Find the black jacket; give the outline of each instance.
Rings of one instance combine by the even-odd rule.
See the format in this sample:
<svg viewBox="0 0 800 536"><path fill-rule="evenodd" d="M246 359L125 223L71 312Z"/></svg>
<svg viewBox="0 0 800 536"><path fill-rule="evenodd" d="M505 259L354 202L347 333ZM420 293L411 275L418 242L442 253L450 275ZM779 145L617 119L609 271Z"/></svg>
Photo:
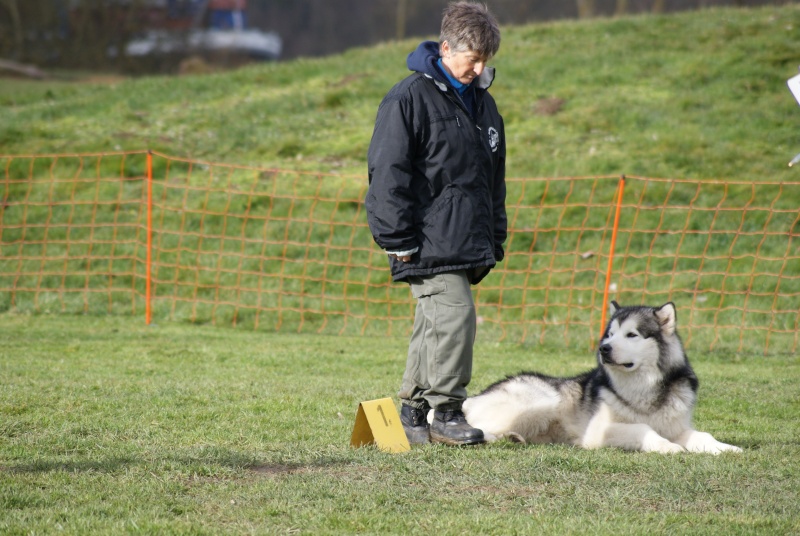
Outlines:
<svg viewBox="0 0 800 536"><path fill-rule="evenodd" d="M436 65L439 56L437 43L428 41L421 44L408 58L408 66L414 73L393 87L380 104L368 155L369 187L365 202L369 227L377 244L386 251L395 252L419 248L408 264L389 258L394 281L402 281L412 275L425 275L465 269L472 275L472 283L477 283L504 255L502 245L507 235L507 220L505 208L505 158L506 150L503 121L488 90L494 78L494 70L487 67L467 91L473 91L473 115L469 114L463 100Z"/></svg>

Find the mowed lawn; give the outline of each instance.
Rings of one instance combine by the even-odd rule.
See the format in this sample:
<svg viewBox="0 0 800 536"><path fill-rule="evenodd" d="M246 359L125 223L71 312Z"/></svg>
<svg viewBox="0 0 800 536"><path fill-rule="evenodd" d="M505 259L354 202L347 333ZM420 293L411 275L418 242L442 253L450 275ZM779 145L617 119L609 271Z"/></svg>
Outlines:
<svg viewBox="0 0 800 536"><path fill-rule="evenodd" d="M690 354L701 383L695 426L746 450L743 454L662 456L613 450L586 451L571 447L519 445L505 442L474 448L418 447L405 454L389 454L372 447L353 449L348 444L359 401L394 396L404 366L405 339L278 334L200 325L168 324L145 326L142 318L123 317L0 315L0 534L117 534L121 533L208 534L795 534L800 530L800 387L800 358L790 355ZM497 342L478 336L472 393L507 374L533 369L555 374L574 374L594 365L592 352Z"/></svg>
<svg viewBox="0 0 800 536"><path fill-rule="evenodd" d="M421 447L404 454L389 454L372 447L353 449L348 445L359 401L395 396L405 362L406 339L257 332L250 329L161 321L147 328L141 317L31 314L5 306L0 313L0 534L706 534L800 534L800 358L747 340L744 353L688 351L701 382L695 426L744 449L743 454L671 456L501 442L475 448ZM798 175L785 165L797 151L797 106L784 81L797 73L799 10L797 4L748 10L712 9L674 15L559 22L505 28L494 93L506 121L509 178L622 174L655 177L796 183ZM151 149L178 156L244 165L365 175L367 150L378 103L393 84L406 74L404 57L418 44L418 39L353 50L333 57L264 64L206 76L139 78L109 84L0 80L0 142L4 154L99 152ZM507 375L533 369L556 375L576 374L594 365L592 350L494 341L487 330L479 333L471 393ZM7 219L3 239L13 253L17 243ZM7 185L3 195L15 204L14 187Z"/></svg>

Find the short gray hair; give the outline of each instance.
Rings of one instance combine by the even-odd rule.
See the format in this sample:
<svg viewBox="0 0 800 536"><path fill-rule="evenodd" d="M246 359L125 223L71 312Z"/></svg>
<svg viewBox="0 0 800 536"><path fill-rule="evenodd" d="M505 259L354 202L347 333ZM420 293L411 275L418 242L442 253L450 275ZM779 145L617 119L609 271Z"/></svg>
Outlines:
<svg viewBox="0 0 800 536"><path fill-rule="evenodd" d="M500 41L500 32L498 23L485 4L465 1L458 1L450 4L445 8L441 25L440 44L447 41L452 49L458 52L473 51L487 58L493 57L499 49Z"/></svg>

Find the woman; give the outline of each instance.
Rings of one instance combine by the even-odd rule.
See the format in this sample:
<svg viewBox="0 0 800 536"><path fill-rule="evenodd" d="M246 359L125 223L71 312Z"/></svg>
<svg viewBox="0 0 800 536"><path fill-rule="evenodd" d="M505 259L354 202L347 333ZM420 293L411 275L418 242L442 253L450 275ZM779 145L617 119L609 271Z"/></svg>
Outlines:
<svg viewBox="0 0 800 536"><path fill-rule="evenodd" d="M505 142L503 121L488 90L494 79L494 70L486 65L499 49L500 31L496 20L482 3L458 2L450 4L444 11L439 42L425 41L407 57L407 66L413 73L393 87L380 104L368 156L370 186L365 201L370 229L377 244L387 252L394 281L408 282L417 305L405 372L399 394L402 402L401 421L411 444L433 441L457 446L484 442L483 432L468 425L461 410L471 376L476 317L470 285L479 283L504 255L503 244L507 231L505 204ZM434 419L429 427L425 414L433 408Z"/></svg>

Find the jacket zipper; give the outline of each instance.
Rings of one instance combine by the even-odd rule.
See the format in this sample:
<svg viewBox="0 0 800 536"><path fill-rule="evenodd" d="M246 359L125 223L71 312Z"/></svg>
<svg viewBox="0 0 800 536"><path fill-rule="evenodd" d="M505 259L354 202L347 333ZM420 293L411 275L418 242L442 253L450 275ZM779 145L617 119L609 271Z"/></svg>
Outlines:
<svg viewBox="0 0 800 536"><path fill-rule="evenodd" d="M449 99L455 104L457 108L461 110L468 115L469 115L460 98L457 97L449 91L445 93ZM480 138L482 134L482 128L478 125L477 121L474 121L475 126L479 133L479 141L478 139L479 146L483 146L481 145ZM462 126L460 120L459 115L460 114L456 113L456 121L459 128Z"/></svg>

